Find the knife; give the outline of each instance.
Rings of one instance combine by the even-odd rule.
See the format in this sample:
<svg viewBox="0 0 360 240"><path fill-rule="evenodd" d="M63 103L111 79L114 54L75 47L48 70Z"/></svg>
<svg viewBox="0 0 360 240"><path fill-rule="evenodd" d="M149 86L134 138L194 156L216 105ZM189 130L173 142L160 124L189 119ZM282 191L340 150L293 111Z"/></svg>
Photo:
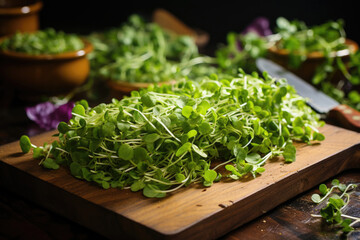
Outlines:
<svg viewBox="0 0 360 240"><path fill-rule="evenodd" d="M313 108L317 113L325 115L329 119L337 122L341 126L348 129L360 132L360 112L344 104L341 104L321 91L317 89L312 85L307 82L291 72L285 69L281 66L268 59L262 58L258 58L256 61L256 65L259 70L263 72L265 71L271 76L277 78L284 78L287 80L288 84L293 86L299 95L303 97L307 100L307 104Z"/></svg>

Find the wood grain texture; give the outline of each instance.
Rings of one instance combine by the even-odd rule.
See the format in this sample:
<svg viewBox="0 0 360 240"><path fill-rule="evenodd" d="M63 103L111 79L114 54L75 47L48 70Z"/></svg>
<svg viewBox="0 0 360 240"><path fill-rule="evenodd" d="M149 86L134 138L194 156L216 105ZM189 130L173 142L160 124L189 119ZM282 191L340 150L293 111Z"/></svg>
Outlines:
<svg viewBox="0 0 360 240"><path fill-rule="evenodd" d="M326 125L321 130L327 139L319 144L310 145L302 144L297 144L297 161L290 164L285 164L279 159L273 159L265 164L266 171L259 177L255 179L245 179L241 181L221 181L208 188L196 185L180 189L167 197L162 199L150 199L143 197L141 193L134 193L128 190L111 189L104 190L90 183L72 177L67 169L48 170L38 166L38 161L31 158L31 154L21 154L20 149L17 142L0 146L0 184L42 205L111 239L122 237L141 239L214 239L252 220L289 199L313 187L347 169L360 167L359 152L360 134L330 125ZM33 143L39 145L51 139L52 131L31 139Z"/></svg>

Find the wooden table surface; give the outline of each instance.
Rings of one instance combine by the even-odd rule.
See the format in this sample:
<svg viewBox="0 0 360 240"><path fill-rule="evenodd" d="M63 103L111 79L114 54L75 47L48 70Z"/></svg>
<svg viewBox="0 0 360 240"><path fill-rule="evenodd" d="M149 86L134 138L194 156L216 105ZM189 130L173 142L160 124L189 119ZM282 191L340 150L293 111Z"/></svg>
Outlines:
<svg viewBox="0 0 360 240"><path fill-rule="evenodd" d="M346 236L340 234L330 228L320 219L311 217L316 210L316 205L310 201L311 195L318 190L315 188L301 194L245 225L221 237L222 240L253 239L360 239L360 230L353 232ZM35 203L21 197L15 194L9 189L0 188L0 240L7 239L57 239L61 240L76 239L106 239L99 235L91 230L56 214ZM0 88L1 103L0 116L0 145L10 142L17 141L22 134L27 134L31 137L45 131L27 119L24 108L27 104L6 93L2 92L4 88ZM359 169L348 171L334 177L345 183L360 183L360 173ZM360 216L360 186L353 195L354 197L347 208L347 210L356 216ZM333 178L324 183L329 184Z"/></svg>

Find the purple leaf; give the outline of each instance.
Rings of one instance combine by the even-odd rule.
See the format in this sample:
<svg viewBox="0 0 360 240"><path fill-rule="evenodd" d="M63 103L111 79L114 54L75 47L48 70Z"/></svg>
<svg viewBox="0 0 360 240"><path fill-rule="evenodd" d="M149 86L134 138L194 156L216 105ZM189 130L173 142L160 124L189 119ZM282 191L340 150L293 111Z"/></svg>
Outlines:
<svg viewBox="0 0 360 240"><path fill-rule="evenodd" d="M71 113L72 109L74 106L74 102L69 102L62 105L55 105L50 102L45 102L36 105L32 107L26 107L26 113L29 119L35 122L42 128L46 130L56 129L58 125L61 121L68 122L72 116Z"/></svg>
<svg viewBox="0 0 360 240"><path fill-rule="evenodd" d="M240 33L244 35L250 32L253 32L259 35L260 36L267 36L272 34L272 32L270 28L269 20L267 18L263 17L258 17L252 21L252 22Z"/></svg>

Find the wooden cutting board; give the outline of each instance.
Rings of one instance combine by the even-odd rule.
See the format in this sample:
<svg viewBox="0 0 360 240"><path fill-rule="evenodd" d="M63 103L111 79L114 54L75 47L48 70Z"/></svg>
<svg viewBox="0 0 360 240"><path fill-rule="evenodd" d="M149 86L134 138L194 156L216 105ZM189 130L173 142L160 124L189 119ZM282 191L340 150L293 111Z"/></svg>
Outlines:
<svg viewBox="0 0 360 240"><path fill-rule="evenodd" d="M22 154L17 141L0 147L0 184L13 191L49 209L112 239L132 238L137 239L215 239L259 216L291 198L317 185L343 171L352 168L360 168L360 134L330 125L327 125L320 129L327 139L319 144L310 145L304 144L297 144L297 158L295 163L285 164L279 159L274 159L267 162L265 166L266 170L262 175L254 179L250 178L239 181L224 180L208 188L198 185L193 185L179 190L163 199L150 199L143 197L140 192L134 193L128 190L111 189L104 190L93 184L72 177L67 169L51 170L44 169L38 165L38 161L32 159L31 154ZM50 141L53 131L36 136L31 139L34 144L41 145L46 141Z"/></svg>

